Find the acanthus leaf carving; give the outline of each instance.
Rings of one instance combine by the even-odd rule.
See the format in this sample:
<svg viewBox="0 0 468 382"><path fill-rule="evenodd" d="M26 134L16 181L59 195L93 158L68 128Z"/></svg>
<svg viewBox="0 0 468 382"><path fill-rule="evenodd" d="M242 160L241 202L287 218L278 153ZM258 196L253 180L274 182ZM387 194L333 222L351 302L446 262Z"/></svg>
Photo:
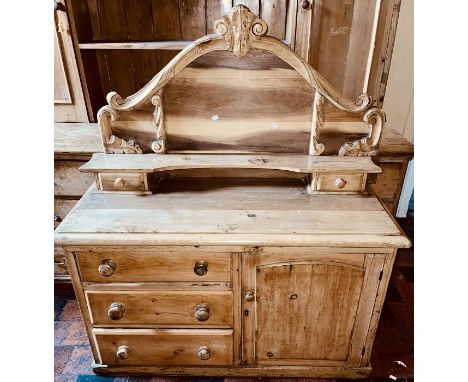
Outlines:
<svg viewBox="0 0 468 382"><path fill-rule="evenodd" d="M240 4L233 8L229 16L225 16L221 19L215 21L214 28L217 33L225 38L226 41L229 45L229 50L233 52L238 58L245 56L251 48L251 43L259 37L267 34L268 28L266 22L250 11L250 9L244 5Z"/></svg>
<svg viewBox="0 0 468 382"><path fill-rule="evenodd" d="M107 153L120 154L141 154L143 153L141 149L138 144L137 145L133 139L127 141L115 135L111 135L107 141Z"/></svg>
<svg viewBox="0 0 468 382"><path fill-rule="evenodd" d="M367 137L351 142L346 143L342 145L339 151L339 156L373 156L377 154L381 134L385 121L385 114L382 109L375 107L370 109L364 114L363 119L364 122L370 124L370 131Z"/></svg>
<svg viewBox="0 0 468 382"><path fill-rule="evenodd" d="M102 144L105 153L114 153L119 154L123 153L142 154L143 152L137 143L132 139L127 141L113 134L112 131L111 122L116 120L118 116L117 111L113 110L111 106L107 105L101 108L98 113L98 124L100 128Z"/></svg>

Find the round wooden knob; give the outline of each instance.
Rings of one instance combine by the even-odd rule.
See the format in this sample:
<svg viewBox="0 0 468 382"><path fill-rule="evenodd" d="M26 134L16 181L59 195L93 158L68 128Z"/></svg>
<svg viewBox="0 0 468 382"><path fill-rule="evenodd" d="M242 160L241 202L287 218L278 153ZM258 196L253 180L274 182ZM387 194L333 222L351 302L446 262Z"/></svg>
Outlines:
<svg viewBox="0 0 468 382"><path fill-rule="evenodd" d="M210 309L209 305L203 304L197 304L195 310L195 318L199 321L206 321L209 319L210 315Z"/></svg>
<svg viewBox="0 0 468 382"><path fill-rule="evenodd" d="M195 263L194 270L195 274L199 275L197 276L202 276L206 274L208 271L208 263L204 261L198 261Z"/></svg>
<svg viewBox="0 0 468 382"><path fill-rule="evenodd" d="M125 179L119 177L117 178L116 178L114 182L114 186L116 189L120 189L124 187L126 183Z"/></svg>
<svg viewBox="0 0 468 382"><path fill-rule="evenodd" d="M248 290L247 292L246 290L244 297L245 301L250 302L254 300L254 298L255 294L253 290Z"/></svg>
<svg viewBox="0 0 468 382"><path fill-rule="evenodd" d="M129 350L128 346L122 345L120 346L119 346L117 351L116 354L118 358L122 360L127 359L129 354Z"/></svg>
<svg viewBox="0 0 468 382"><path fill-rule="evenodd" d="M338 189L342 189L346 186L347 182L343 179L341 178L337 178L335 182L335 184Z"/></svg>
<svg viewBox="0 0 468 382"><path fill-rule="evenodd" d="M123 316L125 311L125 307L123 304L119 303L112 303L109 308L108 313L108 317L112 320L118 320L122 319Z"/></svg>
<svg viewBox="0 0 468 382"><path fill-rule="evenodd" d="M113 273L117 266L114 260L110 259L103 259L101 263L98 268L98 272L103 276L106 277L110 277Z"/></svg>
<svg viewBox="0 0 468 382"><path fill-rule="evenodd" d="M210 351L208 347L206 346L201 346L198 350L198 358L201 360L208 360L210 357Z"/></svg>
<svg viewBox="0 0 468 382"><path fill-rule="evenodd" d="M304 9L308 9L310 5L310 2L307 0L303 0L301 6L302 4L302 8Z"/></svg>

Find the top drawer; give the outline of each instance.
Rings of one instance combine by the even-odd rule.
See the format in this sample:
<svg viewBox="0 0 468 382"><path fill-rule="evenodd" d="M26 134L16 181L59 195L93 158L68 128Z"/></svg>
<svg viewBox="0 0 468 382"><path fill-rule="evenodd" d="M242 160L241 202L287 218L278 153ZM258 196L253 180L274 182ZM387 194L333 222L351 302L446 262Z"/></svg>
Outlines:
<svg viewBox="0 0 468 382"><path fill-rule="evenodd" d="M86 282L135 282L180 281L226 281L231 282L231 256L227 253L210 253L206 254L190 253L161 253L127 252L123 253L113 252L106 253L102 252L81 252L76 256L82 280Z"/></svg>

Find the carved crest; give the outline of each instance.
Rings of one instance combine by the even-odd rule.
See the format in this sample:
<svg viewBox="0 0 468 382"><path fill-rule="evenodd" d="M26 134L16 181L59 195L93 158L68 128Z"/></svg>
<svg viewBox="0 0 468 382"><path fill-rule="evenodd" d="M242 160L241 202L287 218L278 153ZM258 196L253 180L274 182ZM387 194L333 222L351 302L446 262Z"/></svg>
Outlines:
<svg viewBox="0 0 468 382"><path fill-rule="evenodd" d="M339 149L339 156L372 156L376 155L383 126L385 122L385 113L379 108L375 107L368 110L363 117L363 121L371 125L368 136L356 141L346 143Z"/></svg>
<svg viewBox="0 0 468 382"><path fill-rule="evenodd" d="M234 7L231 11L229 16L225 16L221 19L215 21L214 26L215 31L220 35L224 37L229 46L229 50L233 52L238 57L243 57L251 48L252 41L258 39L259 36L267 35L268 27L266 22L250 11L246 6L241 4Z"/></svg>

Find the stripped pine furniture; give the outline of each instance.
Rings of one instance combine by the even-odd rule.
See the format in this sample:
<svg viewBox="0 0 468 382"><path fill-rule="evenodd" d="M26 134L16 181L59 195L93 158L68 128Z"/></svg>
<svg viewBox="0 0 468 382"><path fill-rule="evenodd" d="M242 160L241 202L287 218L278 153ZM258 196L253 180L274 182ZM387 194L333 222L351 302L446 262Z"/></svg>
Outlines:
<svg viewBox="0 0 468 382"><path fill-rule="evenodd" d="M184 49L142 89L125 99L114 92L108 93L108 104L97 113L104 153L96 153L80 170L93 175L95 182L55 231L55 243L63 248L95 359L94 372L106 375L158 374L175 375L359 378L371 373L369 359L397 248L405 248L411 245L386 208L367 186L367 179L382 171L370 158L378 152L385 115L365 93L354 102L342 96L323 77L284 43L267 34L268 25L243 5L239 5L213 25L216 33L203 37ZM360 123L325 126L323 115L335 108L360 117Z"/></svg>

